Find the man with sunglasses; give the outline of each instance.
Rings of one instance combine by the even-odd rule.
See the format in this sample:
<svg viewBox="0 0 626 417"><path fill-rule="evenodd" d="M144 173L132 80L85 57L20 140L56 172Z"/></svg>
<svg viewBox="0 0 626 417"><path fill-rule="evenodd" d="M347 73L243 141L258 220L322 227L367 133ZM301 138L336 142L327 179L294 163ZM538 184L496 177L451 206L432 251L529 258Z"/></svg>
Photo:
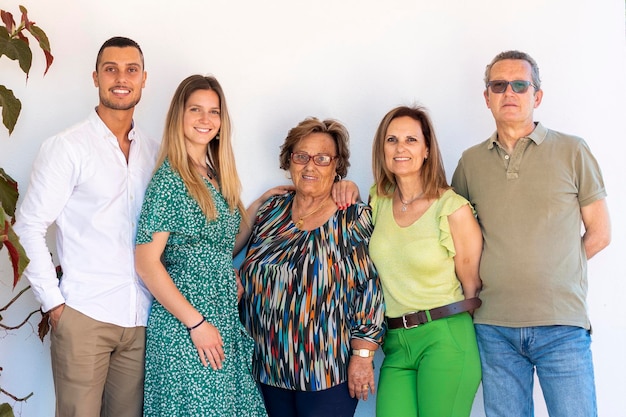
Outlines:
<svg viewBox="0 0 626 417"><path fill-rule="evenodd" d="M589 417L597 415L590 335L591 326L586 309L587 279L587 261L609 244L611 235L605 188L599 166L585 142L580 138L548 129L533 119L533 112L540 104L543 96L537 64L528 54L517 51L505 51L496 56L486 68L484 97L496 123L496 132L487 140L466 150L461 157L453 177L452 186L474 206L485 239L480 268L483 289L480 296L484 303L474 317L482 365L484 406L488 417L533 416L533 373L537 372L550 417Z"/></svg>

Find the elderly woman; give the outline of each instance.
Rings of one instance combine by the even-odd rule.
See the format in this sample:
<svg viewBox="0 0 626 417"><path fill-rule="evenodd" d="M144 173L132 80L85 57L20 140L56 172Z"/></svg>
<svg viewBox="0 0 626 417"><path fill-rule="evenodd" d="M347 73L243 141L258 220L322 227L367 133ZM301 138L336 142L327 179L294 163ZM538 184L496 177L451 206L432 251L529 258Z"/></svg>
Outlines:
<svg viewBox="0 0 626 417"><path fill-rule="evenodd" d="M244 288L242 318L255 342L253 373L260 383L268 413L271 417L284 416L353 416L359 398L367 399L369 391L374 393L373 355L383 337L384 308L377 274L368 254L368 243L372 230L370 208L361 202L340 210L331 198L331 186L347 173L349 152L347 129L337 121L308 118L290 130L280 152L280 167L289 171L296 192L273 197L266 201L257 212L248 251L240 271Z"/></svg>
<svg viewBox="0 0 626 417"><path fill-rule="evenodd" d="M478 267L482 249L482 235L469 203L448 186L439 149L431 121L424 108L399 107L388 112L379 125L373 144L373 170L376 183L369 192L375 226L369 250L379 273L385 296L388 331L383 349L385 357L380 373L376 416L465 417L470 415L473 400L481 378L480 364L471 311L481 305L478 296L481 285Z"/></svg>

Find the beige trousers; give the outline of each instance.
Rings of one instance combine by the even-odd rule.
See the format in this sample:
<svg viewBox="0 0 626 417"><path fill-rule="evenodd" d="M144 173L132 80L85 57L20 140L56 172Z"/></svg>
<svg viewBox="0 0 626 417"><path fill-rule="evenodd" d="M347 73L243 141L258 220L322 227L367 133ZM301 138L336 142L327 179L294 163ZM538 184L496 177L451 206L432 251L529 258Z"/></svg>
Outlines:
<svg viewBox="0 0 626 417"><path fill-rule="evenodd" d="M145 327L126 328L97 321L65 305L57 327L51 334L51 350L52 366L56 397L56 417L142 417L145 344Z"/></svg>

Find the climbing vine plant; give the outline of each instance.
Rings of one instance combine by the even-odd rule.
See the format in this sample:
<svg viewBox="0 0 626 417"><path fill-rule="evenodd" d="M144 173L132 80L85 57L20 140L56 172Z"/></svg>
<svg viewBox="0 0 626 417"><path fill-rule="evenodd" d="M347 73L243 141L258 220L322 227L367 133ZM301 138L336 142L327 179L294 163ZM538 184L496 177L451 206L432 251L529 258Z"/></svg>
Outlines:
<svg viewBox="0 0 626 417"><path fill-rule="evenodd" d="M44 77L54 60L48 38L44 31L29 19L27 9L23 6L19 6L21 17L18 25L10 12L0 9L0 59L4 56L11 60L16 61L28 80L32 64L33 55L29 38L34 38L45 57L46 64L44 72ZM28 263L28 259L12 227L18 198L18 184L0 166L0 251L6 247L13 270L12 283L12 288L15 289ZM16 126L22 107L21 101L14 95L13 91L5 86L0 78L0 107L2 107L2 123L8 131L10 136ZM33 315L39 314L40 310L31 311L20 323L13 325L7 325L3 323L3 313L16 303L31 286L27 286L19 292L5 305L0 307L0 328L8 331L18 329L26 324ZM0 393L10 398L15 402L25 401L32 396L32 392L24 396L17 396L0 386ZM0 417L14 417L13 409L9 403L1 403L0 408ZM47 322L47 317L43 316L38 329L39 336L42 341L49 330Z"/></svg>

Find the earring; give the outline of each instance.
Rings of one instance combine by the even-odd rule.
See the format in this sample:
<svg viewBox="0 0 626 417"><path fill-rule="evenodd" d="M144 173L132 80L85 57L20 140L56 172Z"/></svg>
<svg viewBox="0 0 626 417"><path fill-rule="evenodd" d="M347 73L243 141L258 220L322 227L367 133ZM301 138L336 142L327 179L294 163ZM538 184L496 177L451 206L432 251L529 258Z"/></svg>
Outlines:
<svg viewBox="0 0 626 417"><path fill-rule="evenodd" d="M342 179L342 177L337 173L335 177L335 178L334 182L340 182Z"/></svg>
<svg viewBox="0 0 626 417"><path fill-rule="evenodd" d="M220 133L218 132L215 137L215 140L220 140Z"/></svg>

